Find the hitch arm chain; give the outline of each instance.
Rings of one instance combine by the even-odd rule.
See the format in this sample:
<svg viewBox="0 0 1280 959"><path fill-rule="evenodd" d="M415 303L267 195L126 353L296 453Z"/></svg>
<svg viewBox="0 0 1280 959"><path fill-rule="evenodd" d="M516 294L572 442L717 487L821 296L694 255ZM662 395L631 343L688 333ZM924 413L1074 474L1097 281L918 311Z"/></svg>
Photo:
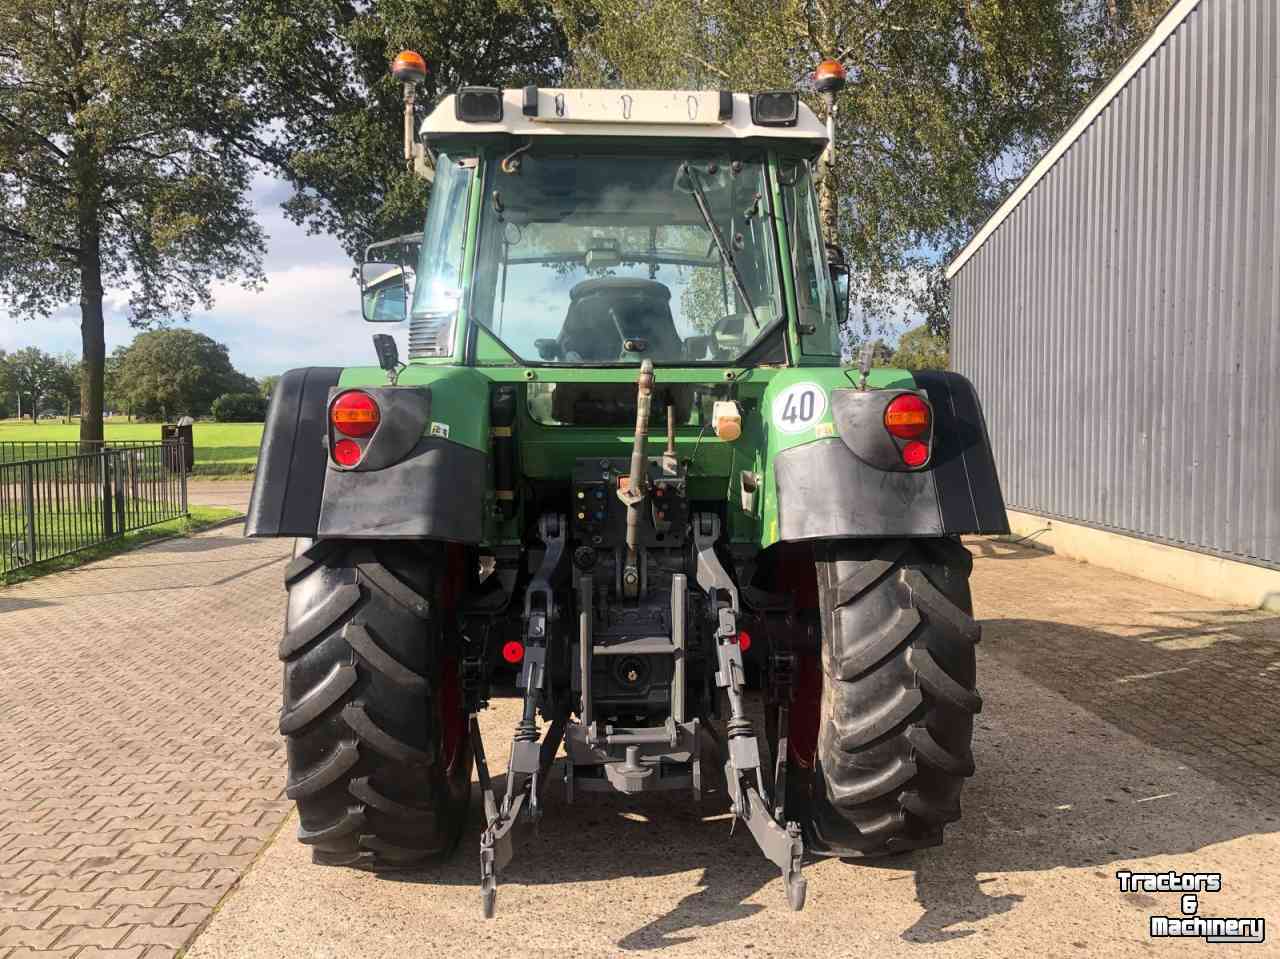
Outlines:
<svg viewBox="0 0 1280 959"><path fill-rule="evenodd" d="M709 597L717 625L715 636L717 663L716 683L727 695L730 713L727 725L727 743L715 738L720 748L734 821L742 820L766 857L781 869L789 904L796 911L804 906L807 884L801 872L804 849L799 823L785 819L785 793L780 794L776 812L771 808L764 782L757 738L743 703L744 668L736 621L741 611L738 590L714 550L721 531L719 516L700 512L693 522L698 584Z"/></svg>
<svg viewBox="0 0 1280 959"><path fill-rule="evenodd" d="M549 708L543 700L546 678L547 644L559 613L554 601L554 584L564 562L567 528L566 517L547 513L539 519L539 536L547 546L543 559L527 590L524 613L524 657L518 685L524 689L523 715L514 732L504 795L499 804L488 771L477 718L472 714L470 728L487 823L480 840L481 885L483 914L487 919L495 915L498 872L508 864L513 856L512 830L524 811L526 819L536 824L541 815L541 794L562 739L568 710L556 707L544 739L539 743L536 714L541 706L546 716Z"/></svg>

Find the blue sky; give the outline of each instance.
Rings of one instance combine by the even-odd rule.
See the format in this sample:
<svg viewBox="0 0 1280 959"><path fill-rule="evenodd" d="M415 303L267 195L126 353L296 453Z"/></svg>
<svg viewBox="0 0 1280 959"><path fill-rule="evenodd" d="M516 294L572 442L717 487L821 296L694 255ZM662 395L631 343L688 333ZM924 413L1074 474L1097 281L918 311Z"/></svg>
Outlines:
<svg viewBox="0 0 1280 959"><path fill-rule="evenodd" d="M227 345L234 367L249 375L260 376L306 365L371 365L376 362L370 339L372 332L397 332L397 326L365 324L361 317L358 291L351 273L352 265L335 240L326 236L311 236L285 219L279 205L289 195L288 185L263 176L254 185L252 200L269 241L264 266L268 281L260 291L247 291L233 284L215 288L213 310L193 313L187 326ZM8 314L0 301L0 349L11 351L34 345L48 352L80 354L79 303L69 304L45 320L20 320ZM138 331L126 321L126 291L106 290L106 351L129 343ZM402 355L406 349L404 331L398 333Z"/></svg>

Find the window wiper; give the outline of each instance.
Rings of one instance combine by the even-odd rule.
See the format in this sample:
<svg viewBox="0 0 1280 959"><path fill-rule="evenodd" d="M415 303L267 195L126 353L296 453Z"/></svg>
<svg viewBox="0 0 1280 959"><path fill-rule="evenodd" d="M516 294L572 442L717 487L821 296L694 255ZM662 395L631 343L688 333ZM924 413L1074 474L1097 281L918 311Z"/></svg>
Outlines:
<svg viewBox="0 0 1280 959"><path fill-rule="evenodd" d="M724 263L730 270L737 292L749 311L754 328L759 331L760 324L739 269L728 248L711 212L708 201L692 165L686 161L681 167L691 186L691 193Z"/></svg>

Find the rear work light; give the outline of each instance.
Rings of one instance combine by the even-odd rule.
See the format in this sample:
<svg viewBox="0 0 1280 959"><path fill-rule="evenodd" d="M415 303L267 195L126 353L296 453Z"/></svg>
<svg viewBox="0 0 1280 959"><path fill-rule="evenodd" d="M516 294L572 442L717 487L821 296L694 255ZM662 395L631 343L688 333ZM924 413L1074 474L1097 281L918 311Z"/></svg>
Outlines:
<svg viewBox="0 0 1280 959"><path fill-rule="evenodd" d="M769 91L751 94L750 100L752 123L761 126L777 126L788 127L796 125L798 118L798 94L793 91Z"/></svg>
<svg viewBox="0 0 1280 959"><path fill-rule="evenodd" d="M455 97L455 116L459 121L497 123L503 120L503 93L498 87L468 86L459 89Z"/></svg>
<svg viewBox="0 0 1280 959"><path fill-rule="evenodd" d="M902 394L893 399L885 409L884 422L887 431L895 437L902 439L915 439L927 433L930 426L930 413L928 405L919 397L911 394Z"/></svg>
<svg viewBox="0 0 1280 959"><path fill-rule="evenodd" d="M355 437L367 437L377 428L380 418L380 411L373 398L366 393L358 391L350 391L340 395L333 403L330 410L330 418L334 429L346 436Z"/></svg>

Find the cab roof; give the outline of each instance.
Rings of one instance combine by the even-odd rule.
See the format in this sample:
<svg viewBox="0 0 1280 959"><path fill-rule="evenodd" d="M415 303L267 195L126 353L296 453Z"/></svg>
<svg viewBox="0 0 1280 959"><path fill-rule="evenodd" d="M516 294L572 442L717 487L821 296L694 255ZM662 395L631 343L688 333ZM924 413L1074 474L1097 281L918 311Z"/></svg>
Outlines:
<svg viewBox="0 0 1280 959"><path fill-rule="evenodd" d="M794 125L759 125L752 120L751 94L737 93L723 95L719 91L527 88L502 91L502 119L497 122L466 121L458 117L456 93L443 98L420 126L420 135L426 142L489 134L527 137L616 137L680 139L765 140L792 142L814 156L827 145L825 124L800 100Z"/></svg>

